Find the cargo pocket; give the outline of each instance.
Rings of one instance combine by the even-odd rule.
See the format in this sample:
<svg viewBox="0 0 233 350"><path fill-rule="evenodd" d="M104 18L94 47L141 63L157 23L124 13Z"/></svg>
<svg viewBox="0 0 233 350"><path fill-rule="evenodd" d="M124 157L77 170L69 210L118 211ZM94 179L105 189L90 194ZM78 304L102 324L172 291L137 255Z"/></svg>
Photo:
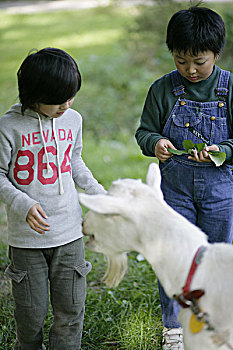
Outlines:
<svg viewBox="0 0 233 350"><path fill-rule="evenodd" d="M73 288L73 303L76 304L83 303L84 300L86 296L86 276L91 270L92 266L90 262L85 261L84 263L75 267L74 268Z"/></svg>
<svg viewBox="0 0 233 350"><path fill-rule="evenodd" d="M12 291L15 302L16 303L22 306L29 307L31 306L31 296L28 275L27 271L23 271L17 269L11 265L9 265L5 271L5 274L11 279L12 283Z"/></svg>

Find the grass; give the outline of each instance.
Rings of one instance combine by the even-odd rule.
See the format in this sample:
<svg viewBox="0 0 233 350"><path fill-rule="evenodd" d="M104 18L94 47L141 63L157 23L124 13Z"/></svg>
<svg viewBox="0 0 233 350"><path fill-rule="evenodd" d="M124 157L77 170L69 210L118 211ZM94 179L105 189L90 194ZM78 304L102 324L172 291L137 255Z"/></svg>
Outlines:
<svg viewBox="0 0 233 350"><path fill-rule="evenodd" d="M145 261L138 263L136 252L129 254L129 268L127 277L121 283L117 289L110 289L103 286L99 279L102 275L103 271L104 261L99 266L99 276L94 269L88 278L90 280L86 306L87 313L92 315L92 318L87 317L84 328L83 343L83 347L85 350L85 341L90 347L90 349L108 349L111 345L118 349L160 349L160 336L161 330L160 313L160 309L155 281L155 275ZM93 334L98 334L97 342L93 345L92 340ZM98 266L99 256L96 256L95 266ZM93 281L92 273L96 277Z"/></svg>

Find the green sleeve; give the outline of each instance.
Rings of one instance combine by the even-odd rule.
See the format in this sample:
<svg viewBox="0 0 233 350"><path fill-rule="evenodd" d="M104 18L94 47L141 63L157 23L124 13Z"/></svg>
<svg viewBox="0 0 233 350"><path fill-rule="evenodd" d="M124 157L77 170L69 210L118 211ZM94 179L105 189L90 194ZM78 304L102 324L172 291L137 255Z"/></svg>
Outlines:
<svg viewBox="0 0 233 350"><path fill-rule="evenodd" d="M233 140L231 139L229 139L229 140L221 142L218 146L221 152L225 152L226 154L226 158L225 163L232 165L233 165Z"/></svg>
<svg viewBox="0 0 233 350"><path fill-rule="evenodd" d="M137 142L141 149L144 155L149 156L155 157L155 145L159 139L164 138L161 134L162 130L162 126L160 120L160 110L153 90L153 86L151 86L147 95L140 122L140 124L137 130L135 135Z"/></svg>

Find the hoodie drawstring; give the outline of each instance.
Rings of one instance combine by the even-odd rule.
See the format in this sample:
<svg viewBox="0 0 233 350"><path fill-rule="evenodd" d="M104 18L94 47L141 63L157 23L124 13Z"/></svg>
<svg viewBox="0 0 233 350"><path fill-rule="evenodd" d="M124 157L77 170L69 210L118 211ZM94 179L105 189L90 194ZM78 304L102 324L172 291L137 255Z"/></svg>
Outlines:
<svg viewBox="0 0 233 350"><path fill-rule="evenodd" d="M55 140L57 152L57 165L58 171L59 189L59 193L61 196L64 192L63 184L62 182L61 169L59 157L59 144L57 138L55 127L55 118L53 118L52 127L53 132ZM52 170L52 169L49 162L48 153L46 147L45 139L44 137L42 125L42 122L39 114L37 112L39 123L40 132L42 140L46 158L47 168L47 173L51 172Z"/></svg>
<svg viewBox="0 0 233 350"><path fill-rule="evenodd" d="M59 193L61 196L64 192L64 190L62 180L61 169L59 157L60 152L59 151L59 145L56 133L55 126L55 118L53 118L53 131L55 139L56 146L57 150L57 159L58 171L59 187Z"/></svg>
<svg viewBox="0 0 233 350"><path fill-rule="evenodd" d="M41 119L39 114L37 112L39 122L40 132L42 139L44 149L46 158L47 166L47 173L51 172L52 170L52 169L49 163L48 155L46 147L46 145L43 132Z"/></svg>

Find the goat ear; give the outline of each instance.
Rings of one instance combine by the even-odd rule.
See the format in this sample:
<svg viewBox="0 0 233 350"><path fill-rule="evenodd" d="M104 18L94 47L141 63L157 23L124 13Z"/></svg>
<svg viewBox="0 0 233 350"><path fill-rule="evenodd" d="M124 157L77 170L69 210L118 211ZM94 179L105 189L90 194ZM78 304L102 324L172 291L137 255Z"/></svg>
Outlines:
<svg viewBox="0 0 233 350"><path fill-rule="evenodd" d="M160 185L161 185L161 175L159 167L156 163L151 163L149 166L147 174L146 181L147 185L153 189L159 194L161 195L161 198L164 198L163 197Z"/></svg>
<svg viewBox="0 0 233 350"><path fill-rule="evenodd" d="M122 203L122 199L118 198L108 195L104 195L100 194L96 195L89 195L82 193L79 194L79 199L82 204L91 210L100 214L117 214L121 213Z"/></svg>

